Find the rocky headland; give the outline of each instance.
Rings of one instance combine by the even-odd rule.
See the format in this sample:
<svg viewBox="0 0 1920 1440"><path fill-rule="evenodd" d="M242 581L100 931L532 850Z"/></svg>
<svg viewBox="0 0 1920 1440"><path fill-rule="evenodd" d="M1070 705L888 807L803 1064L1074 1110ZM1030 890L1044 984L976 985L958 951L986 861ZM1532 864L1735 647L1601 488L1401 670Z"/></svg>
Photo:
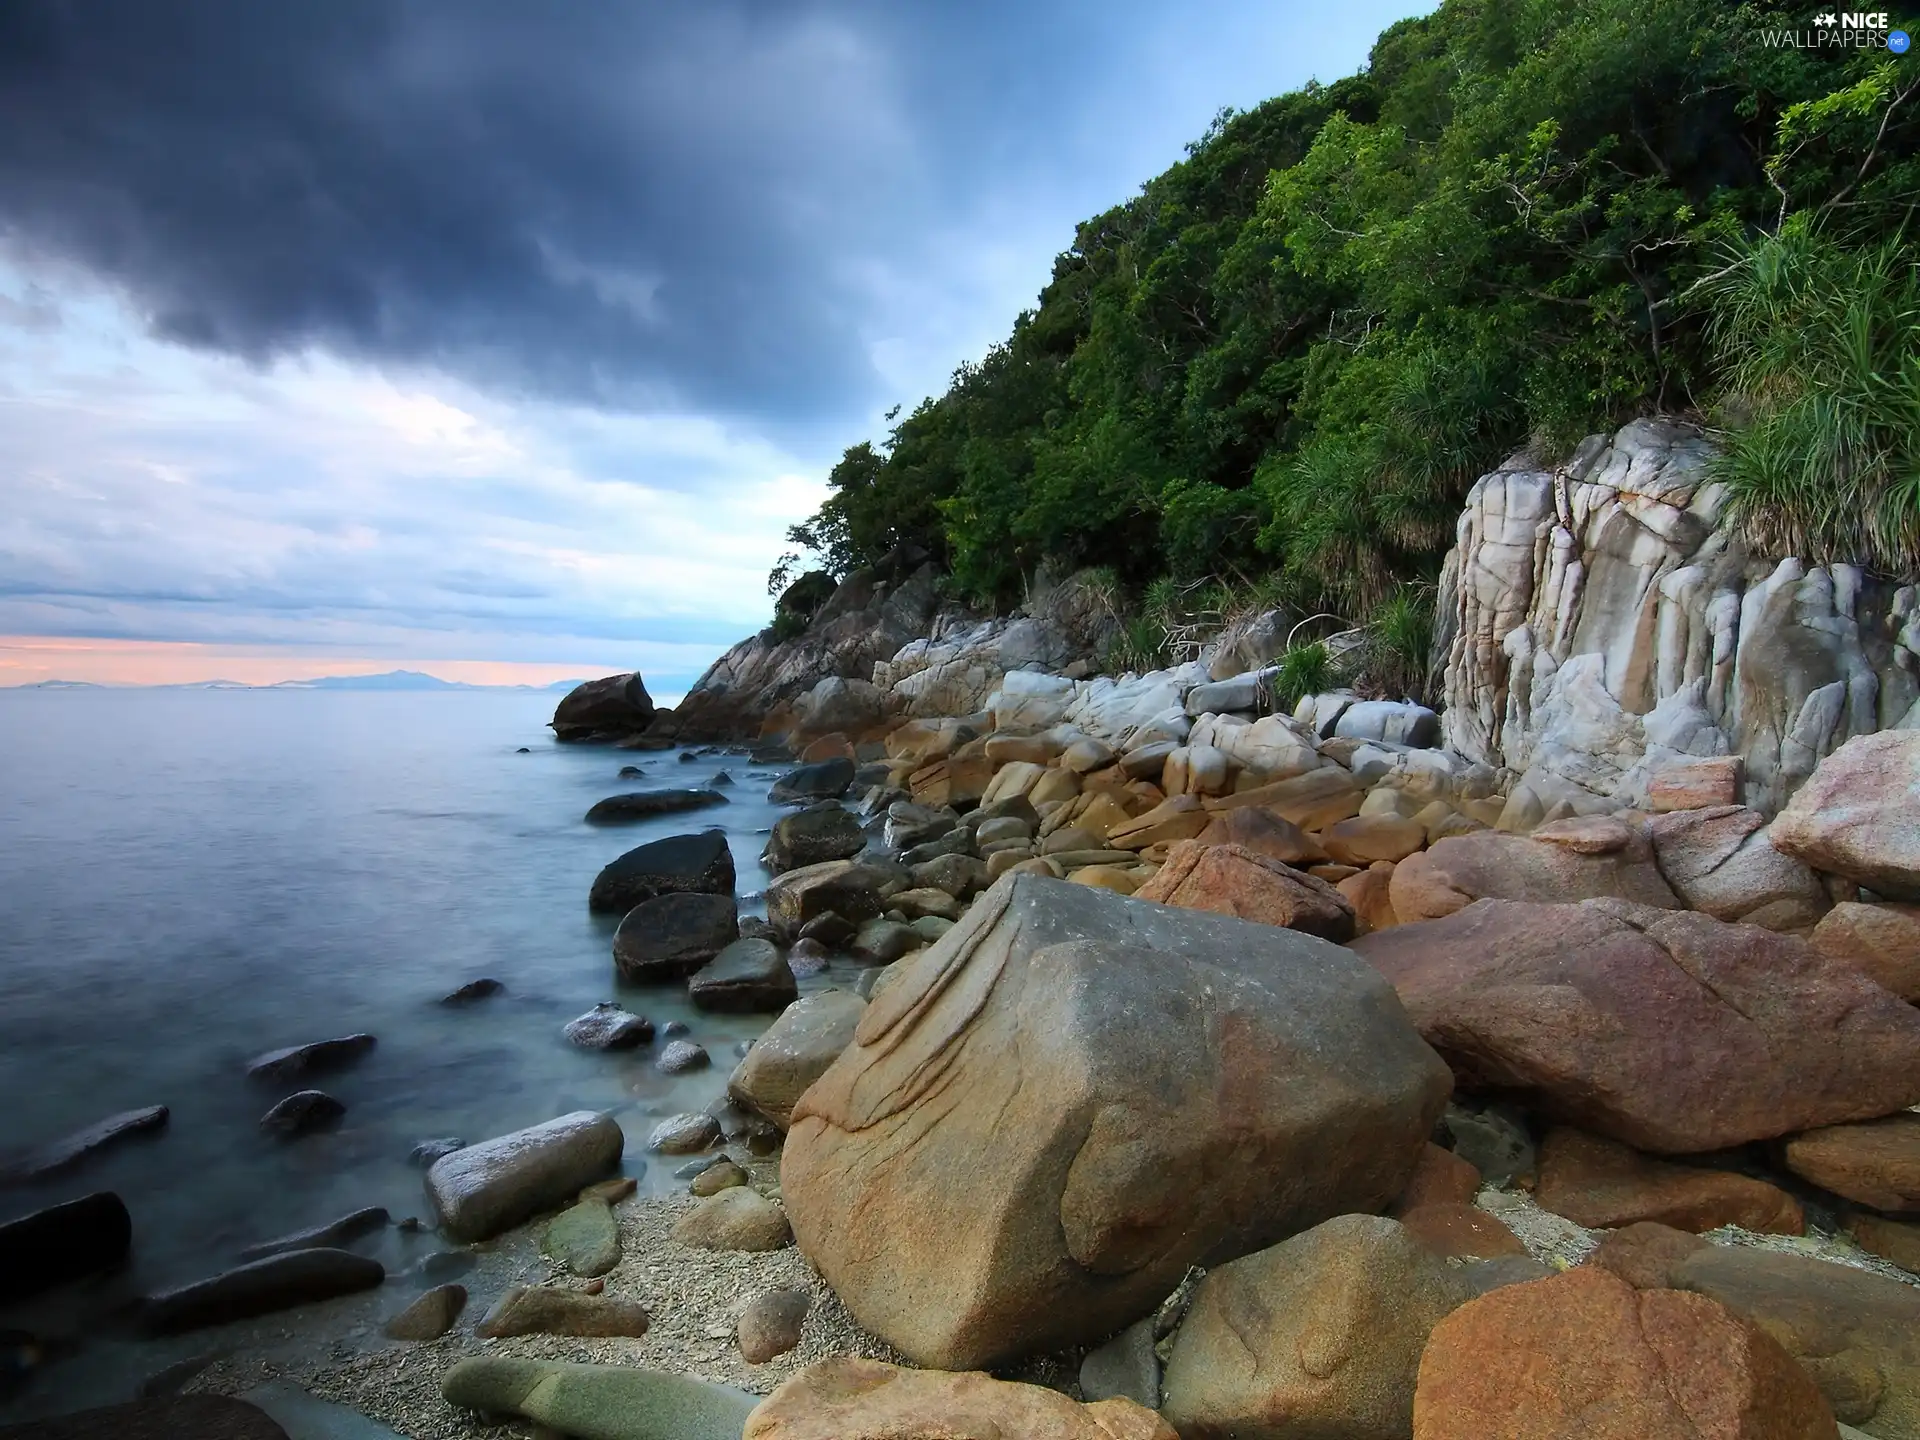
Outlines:
<svg viewBox="0 0 1920 1440"><path fill-rule="evenodd" d="M698 827L624 853L581 889L620 921L611 959L631 981L684 988L695 1007L765 1015L769 1028L732 1064L609 1004L568 1027L576 1045L657 1048L661 1063L713 1066L715 1104L662 1121L642 1143L688 1193L648 1202L617 1176L629 1137L586 1110L431 1158L424 1198L452 1256L433 1288L390 1302L347 1232L313 1237L143 1308L155 1331L211 1326L323 1299L387 1330L346 1360L241 1346L187 1388L252 1395L288 1432L335 1401L408 1435L557 1434L588 1440L948 1436L1461 1440L1506 1436L1920 1440L1920 631L1913 588L1753 550L1726 521L1699 431L1651 419L1589 441L1558 467L1518 458L1473 486L1442 582L1434 706L1337 690L1276 702L1276 665L1298 616L1242 615L1182 665L1139 675L1104 669L1113 617L1080 579L1039 586L1022 614L976 616L948 603L927 557L906 551L812 599L806 618L736 645L672 711L654 708L638 675L595 681L561 703L556 736L638 749L722 745L782 766L758 881ZM96 1269L126 1247L126 1209L109 1197L0 1228L0 1273L47 1285L50 1251ZM58 1164L162 1116L125 1116L35 1162ZM595 823L710 803L688 791L603 811ZM351 1058L353 1037L309 1055L261 1057L300 1074Z"/></svg>

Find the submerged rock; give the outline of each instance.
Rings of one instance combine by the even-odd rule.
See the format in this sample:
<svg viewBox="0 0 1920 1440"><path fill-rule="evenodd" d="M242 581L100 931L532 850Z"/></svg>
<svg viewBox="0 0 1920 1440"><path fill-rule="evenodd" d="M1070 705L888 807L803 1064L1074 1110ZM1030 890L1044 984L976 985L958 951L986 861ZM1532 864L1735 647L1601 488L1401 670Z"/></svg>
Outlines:
<svg viewBox="0 0 1920 1440"><path fill-rule="evenodd" d="M385 1270L377 1261L339 1249L319 1247L296 1250L251 1262L200 1281L148 1297L141 1308L140 1326L149 1335L171 1334L266 1314L376 1287L384 1281Z"/></svg>
<svg viewBox="0 0 1920 1440"><path fill-rule="evenodd" d="M464 1005L502 993L505 988L502 982L490 977L481 977L466 983L441 998L441 1004Z"/></svg>
<svg viewBox="0 0 1920 1440"><path fill-rule="evenodd" d="M133 1136L152 1134L164 1128L169 1120L168 1107L162 1105L129 1110L117 1113L57 1140L28 1151L11 1161L0 1162L0 1184L38 1179L59 1173L76 1165L91 1155Z"/></svg>
<svg viewBox="0 0 1920 1440"><path fill-rule="evenodd" d="M674 1039L663 1047L656 1060L655 1066L661 1073L675 1075L704 1068L712 1062L707 1050L699 1044L683 1039Z"/></svg>
<svg viewBox="0 0 1920 1440"><path fill-rule="evenodd" d="M468 1243L488 1238L575 1195L584 1185L606 1174L619 1162L625 1141L620 1127L611 1117L588 1111L579 1111L461 1149L435 1162L425 1176L426 1193L441 1226L454 1239Z"/></svg>
<svg viewBox="0 0 1920 1440"><path fill-rule="evenodd" d="M346 1114L346 1106L336 1098L320 1090L302 1090L284 1098L269 1109L259 1122L260 1128L285 1139L298 1138L335 1124Z"/></svg>
<svg viewBox="0 0 1920 1440"><path fill-rule="evenodd" d="M376 1206L359 1209L329 1222L251 1245L239 1252L239 1259L250 1261L293 1250L316 1247L340 1246L385 1228L391 1221L386 1208Z"/></svg>
<svg viewBox="0 0 1920 1440"><path fill-rule="evenodd" d="M613 939L613 956L622 975L635 983L659 983L691 975L738 938L739 927L737 903L731 892L724 894L677 893L660 896L635 906L621 923Z"/></svg>
<svg viewBox="0 0 1920 1440"><path fill-rule="evenodd" d="M368 1033L356 1034L270 1051L248 1062L247 1073L253 1080L270 1083L285 1083L308 1075L330 1072L355 1063L376 1047L376 1038Z"/></svg>
<svg viewBox="0 0 1920 1440"><path fill-rule="evenodd" d="M634 823L661 815L689 811L729 803L728 797L710 788L677 788L619 794L599 800L586 812L584 819L587 824L604 825Z"/></svg>
<svg viewBox="0 0 1920 1440"><path fill-rule="evenodd" d="M647 1043L654 1037L654 1027L649 1019L626 1010L615 1001L602 1001L591 1010L569 1022L564 1031L566 1038L577 1047L599 1050L626 1050Z"/></svg>

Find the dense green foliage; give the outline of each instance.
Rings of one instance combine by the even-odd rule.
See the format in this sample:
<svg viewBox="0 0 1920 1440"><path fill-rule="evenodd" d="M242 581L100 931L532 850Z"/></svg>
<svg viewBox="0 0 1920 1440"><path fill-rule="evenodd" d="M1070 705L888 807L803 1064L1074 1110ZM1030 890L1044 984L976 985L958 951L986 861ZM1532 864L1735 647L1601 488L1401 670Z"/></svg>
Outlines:
<svg viewBox="0 0 1920 1440"><path fill-rule="evenodd" d="M1386 684L1417 688L1429 626L1431 584L1471 479L1523 444L1549 455L1638 413L1676 410L1734 426L1733 477L1751 525L1795 544L1887 565L1914 554L1920 381L1914 262L1899 240L1920 188L1920 58L1768 45L1765 32L1809 29L1812 12L1711 0L1452 0L1381 35L1363 74L1221 116L1183 159L1126 203L1082 224L1045 290L1004 342L895 424L882 445L855 445L832 472L832 497L792 538L837 573L909 540L944 558L962 592L987 605L1016 601L1036 567L1105 566L1138 602L1128 653L1164 655L1167 626L1151 624L1153 582L1222 584L1367 626L1367 664Z"/></svg>

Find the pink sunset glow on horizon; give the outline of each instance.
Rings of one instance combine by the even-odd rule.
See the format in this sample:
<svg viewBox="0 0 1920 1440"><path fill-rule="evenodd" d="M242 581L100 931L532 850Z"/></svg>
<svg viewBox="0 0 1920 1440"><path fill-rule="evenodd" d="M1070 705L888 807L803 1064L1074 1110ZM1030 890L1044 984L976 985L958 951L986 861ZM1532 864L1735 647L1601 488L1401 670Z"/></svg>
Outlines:
<svg viewBox="0 0 1920 1440"><path fill-rule="evenodd" d="M336 656L321 658L299 648L182 642L0 635L0 688L55 680L129 686L184 684L221 680L254 685L399 670L419 671L446 681L485 685L548 685L557 681L618 673L633 666L392 657Z"/></svg>

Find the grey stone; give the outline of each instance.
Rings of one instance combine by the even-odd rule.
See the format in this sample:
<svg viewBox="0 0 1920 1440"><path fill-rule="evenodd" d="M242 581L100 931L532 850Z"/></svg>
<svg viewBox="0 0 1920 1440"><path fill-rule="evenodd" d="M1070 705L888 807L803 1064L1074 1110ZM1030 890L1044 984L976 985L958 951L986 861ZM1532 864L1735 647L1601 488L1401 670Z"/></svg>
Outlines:
<svg viewBox="0 0 1920 1440"><path fill-rule="evenodd" d="M1271 709L1273 697L1272 682L1278 671L1277 667L1269 667L1194 686L1187 694L1185 709L1188 716L1197 717L1207 713L1255 712Z"/></svg>
<svg viewBox="0 0 1920 1440"><path fill-rule="evenodd" d="M547 1255L575 1275L590 1278L604 1275L618 1264L622 1253L618 1226L607 1202L598 1198L582 1200L558 1215L547 1225L541 1246Z"/></svg>
<svg viewBox="0 0 1920 1440"><path fill-rule="evenodd" d="M242 1392L240 1399L264 1412L283 1428L290 1440L403 1440L399 1433L348 1406L319 1399L299 1387L283 1382L275 1382Z"/></svg>
<svg viewBox="0 0 1920 1440"><path fill-rule="evenodd" d="M951 853L912 867L913 886L936 888L961 899L969 899L992 883L986 862L969 855Z"/></svg>
<svg viewBox="0 0 1920 1440"><path fill-rule="evenodd" d="M166 1106L152 1106L120 1112L54 1141L36 1148L9 1162L0 1162L0 1184L39 1179L63 1172L96 1153L134 1136L154 1134L166 1126L170 1114Z"/></svg>
<svg viewBox="0 0 1920 1440"><path fill-rule="evenodd" d="M298 1138L335 1124L346 1114L346 1105L324 1091L308 1089L285 1097L270 1108L262 1117L259 1123L261 1129L286 1139Z"/></svg>
<svg viewBox="0 0 1920 1440"><path fill-rule="evenodd" d="M649 1135L648 1149L663 1154L682 1154L708 1149L721 1139L721 1125L715 1117L704 1112L686 1112L662 1120Z"/></svg>
<svg viewBox="0 0 1920 1440"><path fill-rule="evenodd" d="M785 959L787 967L797 980L825 972L830 967L831 953L828 947L820 941L803 936L788 949Z"/></svg>
<svg viewBox="0 0 1920 1440"><path fill-rule="evenodd" d="M643 901L627 914L614 934L613 955L622 976L637 983L658 983L691 975L738 937L738 908L733 894L676 893Z"/></svg>
<svg viewBox="0 0 1920 1440"><path fill-rule="evenodd" d="M146 1298L139 1313L140 1328L149 1335L172 1334L257 1316L376 1287L384 1281L385 1269L376 1261L340 1249L319 1247L297 1250L254 1261L208 1278Z"/></svg>
<svg viewBox="0 0 1920 1440"><path fill-rule="evenodd" d="M584 819L587 824L604 825L634 823L661 815L684 812L729 803L727 797L712 789L670 789L628 793L608 797L597 802L586 812Z"/></svg>
<svg viewBox="0 0 1920 1440"><path fill-rule="evenodd" d="M649 1019L627 1011L615 1001L604 1001L566 1025L564 1034L571 1043L582 1048L600 1050L621 1050L634 1048L653 1039L654 1027Z"/></svg>
<svg viewBox="0 0 1920 1440"><path fill-rule="evenodd" d="M662 1048L655 1062L656 1069L665 1074L676 1075L707 1067L712 1062L709 1053L703 1046L685 1039L675 1039Z"/></svg>
<svg viewBox="0 0 1920 1440"><path fill-rule="evenodd" d="M1535 1175L1537 1168L1535 1145L1524 1117L1517 1107L1499 1103L1479 1105L1456 1101L1448 1104L1441 1121L1443 1136L1454 1153L1475 1166L1486 1184L1500 1186Z"/></svg>
<svg viewBox="0 0 1920 1440"><path fill-rule="evenodd" d="M836 801L826 801L807 807L776 822L762 856L763 864L775 874L804 866L855 856L865 847L868 838L858 818Z"/></svg>
<svg viewBox="0 0 1920 1440"><path fill-rule="evenodd" d="M1160 1402L1160 1361L1155 1349L1155 1325L1152 1316L1134 1323L1112 1340L1088 1353L1080 1366L1079 1377L1084 1399L1089 1402L1119 1397L1130 1399L1149 1409L1157 1409Z"/></svg>
<svg viewBox="0 0 1920 1440"><path fill-rule="evenodd" d="M689 980L689 997L702 1010L743 1013L782 1010L798 996L795 976L778 947L766 940L737 940L723 949Z"/></svg>
<svg viewBox="0 0 1920 1440"><path fill-rule="evenodd" d="M442 1395L450 1405L484 1413L520 1416L581 1440L738 1440L758 1397L683 1376L625 1366L582 1364L491 1356L460 1360L441 1379Z"/></svg>
<svg viewBox="0 0 1920 1440"><path fill-rule="evenodd" d="M490 998L503 992L506 988L499 980L489 977L483 977L465 983L441 998L442 1004L459 1006Z"/></svg>
<svg viewBox="0 0 1920 1440"><path fill-rule="evenodd" d="M887 810L887 822L883 833L884 843L892 849L905 851L953 831L960 819L952 809L923 806L906 800L891 803Z"/></svg>
<svg viewBox="0 0 1920 1440"><path fill-rule="evenodd" d="M923 938L904 921L876 918L862 925L850 950L854 957L872 964L888 965L924 943Z"/></svg>
<svg viewBox="0 0 1920 1440"><path fill-rule="evenodd" d="M625 1143L619 1124L607 1115L581 1110L453 1152L432 1164L425 1178L426 1193L441 1226L452 1238L468 1243L487 1238L572 1197L586 1184L605 1175L617 1165Z"/></svg>
<svg viewBox="0 0 1920 1440"><path fill-rule="evenodd" d="M836 800L844 796L853 783L856 767L852 760L840 756L825 761L797 766L774 784L768 794L769 801L775 803L804 803L821 800Z"/></svg>
<svg viewBox="0 0 1920 1440"><path fill-rule="evenodd" d="M1341 738L1388 743L1416 748L1434 748L1442 742L1439 716L1429 708L1409 702L1379 701L1359 701L1343 708L1334 725L1334 735Z"/></svg>
<svg viewBox="0 0 1920 1440"><path fill-rule="evenodd" d="M728 1081L728 1094L740 1105L784 1128L797 1098L851 1042L866 1005L857 995L842 990L825 990L791 1004L748 1051Z"/></svg>
<svg viewBox="0 0 1920 1440"><path fill-rule="evenodd" d="M411 1163L425 1167L463 1147L465 1143L460 1137L437 1137L417 1143L409 1153Z"/></svg>

